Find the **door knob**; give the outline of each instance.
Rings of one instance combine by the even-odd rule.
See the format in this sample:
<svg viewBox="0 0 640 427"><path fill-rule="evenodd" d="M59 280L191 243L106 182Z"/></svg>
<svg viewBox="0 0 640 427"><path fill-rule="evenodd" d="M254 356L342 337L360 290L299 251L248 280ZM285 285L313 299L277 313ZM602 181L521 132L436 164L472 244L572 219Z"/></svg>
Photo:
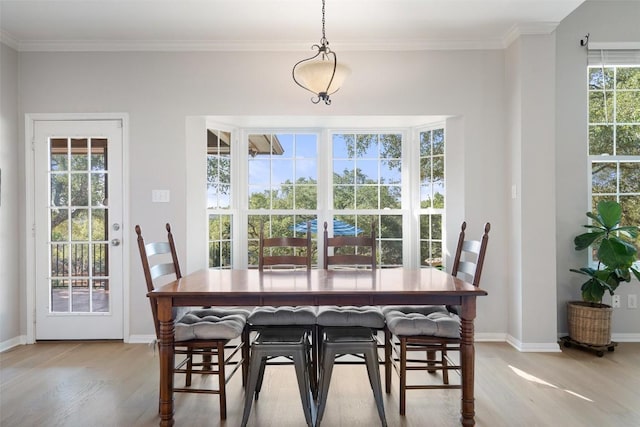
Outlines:
<svg viewBox="0 0 640 427"><path fill-rule="evenodd" d="M114 246L119 246L121 242L120 239L119 239L116 238L111 240L111 245Z"/></svg>

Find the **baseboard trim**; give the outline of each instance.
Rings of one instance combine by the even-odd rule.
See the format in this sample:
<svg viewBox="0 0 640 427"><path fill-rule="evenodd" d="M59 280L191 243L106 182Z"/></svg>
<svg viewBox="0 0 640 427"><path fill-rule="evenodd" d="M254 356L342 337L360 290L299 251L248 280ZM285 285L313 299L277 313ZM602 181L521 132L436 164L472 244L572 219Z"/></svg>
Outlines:
<svg viewBox="0 0 640 427"><path fill-rule="evenodd" d="M621 342L640 342L640 334L636 333L615 333L613 334L612 335L612 341Z"/></svg>
<svg viewBox="0 0 640 427"><path fill-rule="evenodd" d="M546 343L524 343L521 341L510 335L508 335L506 341L512 346L516 349L521 352L562 352L558 342Z"/></svg>
<svg viewBox="0 0 640 427"><path fill-rule="evenodd" d="M0 342L0 352L3 352L17 346L27 344L27 339L26 335L22 335L18 336L2 342Z"/></svg>
<svg viewBox="0 0 640 427"><path fill-rule="evenodd" d="M130 335L128 339L124 341L127 343L134 344L149 344L155 341L157 336L153 335Z"/></svg>

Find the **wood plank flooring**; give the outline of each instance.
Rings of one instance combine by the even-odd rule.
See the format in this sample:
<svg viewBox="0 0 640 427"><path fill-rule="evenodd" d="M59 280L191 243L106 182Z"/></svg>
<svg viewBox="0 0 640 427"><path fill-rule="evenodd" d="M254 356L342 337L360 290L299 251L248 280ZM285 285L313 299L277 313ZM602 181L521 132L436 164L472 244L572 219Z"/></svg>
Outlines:
<svg viewBox="0 0 640 427"><path fill-rule="evenodd" d="M42 342L32 345L20 346L0 354L0 427L55 426L158 426L158 354L148 345L125 344L118 342ZM478 343L476 347L476 423L482 427L521 426L640 427L640 343L620 343L614 351L600 358L591 353L572 348L559 353L521 353L504 343ZM364 365L343 365L335 367L326 411L322 425L326 427L366 427L380 425ZM389 427L459 426L460 390L415 390L407 393L407 416L398 416L398 380L394 372L392 393L384 398ZM305 425L292 365L268 367L259 401L254 404L249 425L253 427L296 427ZM217 396L186 394L175 394L175 426L238 426L241 420L243 391L239 374L229 384L228 419L220 422Z"/></svg>

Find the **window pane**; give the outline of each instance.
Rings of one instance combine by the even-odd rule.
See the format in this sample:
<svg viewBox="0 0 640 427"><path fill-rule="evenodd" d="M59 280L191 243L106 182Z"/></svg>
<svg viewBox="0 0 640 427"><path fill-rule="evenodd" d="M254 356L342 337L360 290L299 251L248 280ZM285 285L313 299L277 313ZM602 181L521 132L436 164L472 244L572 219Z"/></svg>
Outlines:
<svg viewBox="0 0 640 427"><path fill-rule="evenodd" d="M616 127L616 139L617 155L627 155L640 156L640 125L620 125ZM640 104L636 107L640 109Z"/></svg>
<svg viewBox="0 0 640 427"><path fill-rule="evenodd" d="M613 126L609 125L591 125L589 128L589 155L601 155L605 154L614 155Z"/></svg>
<svg viewBox="0 0 640 427"><path fill-rule="evenodd" d="M640 193L640 162L620 162L620 193ZM634 225L640 225L640 222L633 224Z"/></svg>
<svg viewBox="0 0 640 427"><path fill-rule="evenodd" d="M614 86L614 69L605 67L593 67L589 69L589 89L601 90L603 89L612 90Z"/></svg>
<svg viewBox="0 0 640 427"><path fill-rule="evenodd" d="M616 193L617 175L617 168L615 163L606 163L594 162L592 168L592 191L595 193Z"/></svg>
<svg viewBox="0 0 640 427"><path fill-rule="evenodd" d="M592 123L613 123L613 91L607 91L605 92L589 92L589 121Z"/></svg>
<svg viewBox="0 0 640 427"><path fill-rule="evenodd" d="M622 123L634 123L640 122L640 91L628 91L620 92L617 93L616 106L616 121Z"/></svg>
<svg viewBox="0 0 640 427"><path fill-rule="evenodd" d="M640 67L618 67L616 71L616 85L617 89L640 89Z"/></svg>

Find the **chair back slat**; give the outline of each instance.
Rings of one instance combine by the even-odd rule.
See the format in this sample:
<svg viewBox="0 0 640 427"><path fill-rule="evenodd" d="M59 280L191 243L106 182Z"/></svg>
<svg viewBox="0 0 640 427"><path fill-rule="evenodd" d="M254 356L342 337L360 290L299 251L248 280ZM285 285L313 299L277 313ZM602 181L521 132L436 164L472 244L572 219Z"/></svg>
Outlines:
<svg viewBox="0 0 640 427"><path fill-rule="evenodd" d="M375 269L377 264L376 247L375 221L371 223L371 236L340 236L328 237L328 225L326 221L324 223L324 269L328 269L331 266L364 266L368 268ZM329 254L329 248L333 248L333 254ZM348 253L344 251L353 252Z"/></svg>
<svg viewBox="0 0 640 427"><path fill-rule="evenodd" d="M145 244L145 248L147 257L150 257L156 255L168 254L172 252L171 251L169 242L154 242Z"/></svg>
<svg viewBox="0 0 640 427"><path fill-rule="evenodd" d="M290 267L303 266L311 270L311 258L312 254L311 235L311 224L307 221L307 228L306 237L264 237L264 223L261 223L260 229L259 256L259 270L262 272L265 266L272 266Z"/></svg>
<svg viewBox="0 0 640 427"><path fill-rule="evenodd" d="M135 226L139 251L148 292L155 290L155 282L157 278L173 275L176 280L182 278L170 224L166 223L167 237L167 242L154 242L145 244L139 224ZM159 337L159 325L157 304L155 299L149 298L155 326L157 337ZM166 258L162 255L171 255L170 262L166 262Z"/></svg>

